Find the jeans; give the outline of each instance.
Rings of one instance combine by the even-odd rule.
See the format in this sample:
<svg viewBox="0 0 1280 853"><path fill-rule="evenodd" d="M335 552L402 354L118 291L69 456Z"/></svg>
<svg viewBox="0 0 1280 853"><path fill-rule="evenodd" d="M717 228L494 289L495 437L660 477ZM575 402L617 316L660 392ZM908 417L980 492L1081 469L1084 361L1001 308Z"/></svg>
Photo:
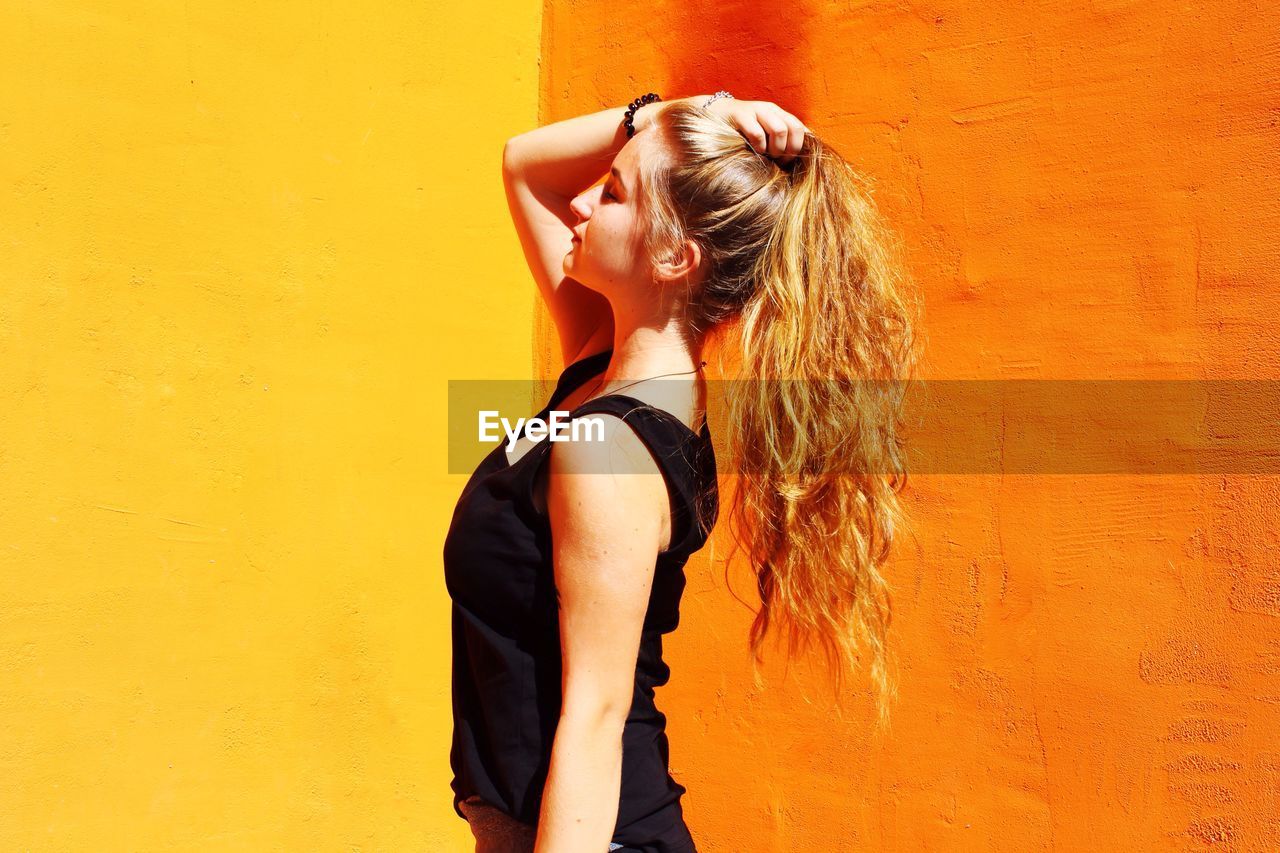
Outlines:
<svg viewBox="0 0 1280 853"><path fill-rule="evenodd" d="M536 839L536 827L520 822L475 794L459 802L459 807L464 814L476 840L475 853L532 853ZM619 843L611 842L607 850L612 851L624 846Z"/></svg>

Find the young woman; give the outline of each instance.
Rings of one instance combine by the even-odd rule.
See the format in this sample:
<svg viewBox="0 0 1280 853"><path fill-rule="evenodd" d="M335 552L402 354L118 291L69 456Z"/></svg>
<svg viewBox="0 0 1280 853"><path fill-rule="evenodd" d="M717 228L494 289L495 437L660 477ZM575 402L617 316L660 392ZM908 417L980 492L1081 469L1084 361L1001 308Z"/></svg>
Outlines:
<svg viewBox="0 0 1280 853"><path fill-rule="evenodd" d="M883 718L892 687L885 644L891 603L880 572L899 512L898 397L875 386L842 379L900 379L911 362L912 316L900 292L905 281L859 175L796 117L770 102L741 101L722 93L664 102L649 94L631 105L550 124L507 142L503 181L525 255L558 330L565 367L541 417L554 410L602 419L604 441L553 442L522 437L483 460L459 498L444 548L446 583L453 601L454 808L472 826L478 853L695 852L679 801L685 789L669 775L665 717L654 705L654 692L671 674L662 659L662 637L677 627L686 560L706 543L719 512L715 456L705 416L704 347L713 333L738 331L743 377L726 394L730 450L743 466L732 509L734 543L748 554L763 603L749 637L756 656L771 619L786 626L790 652L814 642L827 653L840 686L840 669L856 669L866 648Z"/></svg>

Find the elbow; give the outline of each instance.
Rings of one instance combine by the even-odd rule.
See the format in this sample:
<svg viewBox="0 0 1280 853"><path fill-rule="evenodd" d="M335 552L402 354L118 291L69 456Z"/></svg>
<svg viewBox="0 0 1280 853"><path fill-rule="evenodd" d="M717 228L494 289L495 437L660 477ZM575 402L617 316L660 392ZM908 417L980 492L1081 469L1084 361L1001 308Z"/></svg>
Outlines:
<svg viewBox="0 0 1280 853"><path fill-rule="evenodd" d="M521 146L518 141L519 136L508 139L504 146L502 157L502 170L504 175L514 175L520 170L519 151Z"/></svg>

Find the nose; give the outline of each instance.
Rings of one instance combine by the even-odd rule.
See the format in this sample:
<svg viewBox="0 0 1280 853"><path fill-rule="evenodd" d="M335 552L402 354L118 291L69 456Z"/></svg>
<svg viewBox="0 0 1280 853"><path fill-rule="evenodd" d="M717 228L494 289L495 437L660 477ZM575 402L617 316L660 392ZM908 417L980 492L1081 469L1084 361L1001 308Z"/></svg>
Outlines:
<svg viewBox="0 0 1280 853"><path fill-rule="evenodd" d="M574 197L570 204L571 209L578 218L579 221L584 221L590 217L592 210L592 205L591 198L598 191L598 187L593 187Z"/></svg>

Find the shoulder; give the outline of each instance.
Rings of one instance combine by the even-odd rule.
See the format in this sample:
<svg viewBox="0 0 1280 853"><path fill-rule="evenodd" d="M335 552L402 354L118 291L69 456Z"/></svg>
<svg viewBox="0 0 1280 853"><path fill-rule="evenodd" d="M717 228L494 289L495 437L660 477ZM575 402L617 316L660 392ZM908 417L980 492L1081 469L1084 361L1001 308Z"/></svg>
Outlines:
<svg viewBox="0 0 1280 853"><path fill-rule="evenodd" d="M581 522L589 518L592 526L622 527L631 532L648 529L654 520L653 532L660 534L662 517L668 501L666 486L660 469L645 442L630 425L619 416L611 413L598 412L576 416L573 420L578 424L577 439L551 442L548 463L548 508L554 518L559 517L561 524ZM571 427L565 431L566 436L574 435Z"/></svg>
<svg viewBox="0 0 1280 853"><path fill-rule="evenodd" d="M551 441L549 467L552 474L597 474L620 475L659 474L660 470L647 445L630 423L610 411L576 415L564 431L564 440Z"/></svg>

